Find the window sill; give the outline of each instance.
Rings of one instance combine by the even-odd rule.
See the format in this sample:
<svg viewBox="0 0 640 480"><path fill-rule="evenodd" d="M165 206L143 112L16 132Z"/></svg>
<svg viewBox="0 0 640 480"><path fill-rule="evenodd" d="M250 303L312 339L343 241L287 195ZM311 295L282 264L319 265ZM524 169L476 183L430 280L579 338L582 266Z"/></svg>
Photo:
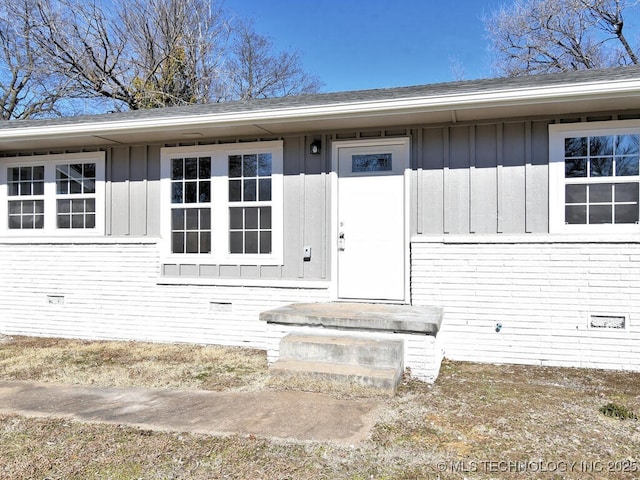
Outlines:
<svg viewBox="0 0 640 480"><path fill-rule="evenodd" d="M85 236L20 236L0 237L0 244L14 244L18 245L23 244L149 244L151 245L159 243L160 238L138 237L119 237L95 235L93 236L83 235Z"/></svg>
<svg viewBox="0 0 640 480"><path fill-rule="evenodd" d="M179 286L221 286L244 287L281 288L328 290L331 285L331 281L315 281L293 280L271 279L254 279L222 278L184 277L171 277L165 276L157 279L156 285Z"/></svg>

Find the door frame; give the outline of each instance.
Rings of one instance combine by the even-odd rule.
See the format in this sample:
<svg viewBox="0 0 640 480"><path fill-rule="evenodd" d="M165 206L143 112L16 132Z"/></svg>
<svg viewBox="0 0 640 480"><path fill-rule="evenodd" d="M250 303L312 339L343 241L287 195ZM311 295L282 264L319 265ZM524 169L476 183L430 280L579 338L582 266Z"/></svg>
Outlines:
<svg viewBox="0 0 640 480"><path fill-rule="evenodd" d="M406 162L403 175L404 201L403 211L404 230L403 234L404 264L404 299L400 302L408 305L411 301L410 294L410 215L411 205L410 201L411 143L411 137L390 137L387 138L347 140L333 141L331 147L331 222L330 235L331 267L330 298L334 301L340 301L338 294L338 234L339 230L338 207L338 188L339 176L338 171L339 150L343 148L399 146L405 149L406 155ZM362 302L399 303L395 301L363 299ZM359 301L356 299L345 299L345 301Z"/></svg>

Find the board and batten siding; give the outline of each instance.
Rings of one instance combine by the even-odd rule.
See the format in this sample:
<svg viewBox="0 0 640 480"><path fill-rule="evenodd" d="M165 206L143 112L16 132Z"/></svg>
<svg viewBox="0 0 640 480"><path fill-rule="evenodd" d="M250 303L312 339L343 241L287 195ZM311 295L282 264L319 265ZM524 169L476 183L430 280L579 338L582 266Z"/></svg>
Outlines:
<svg viewBox="0 0 640 480"><path fill-rule="evenodd" d="M1 332L7 334L93 339L140 340L160 342L182 342L244 346L266 349L267 335L265 324L258 319L259 312L295 302L327 301L327 288L309 288L293 285L244 285L169 284L160 277L160 254L155 239L110 239L67 242L61 241L25 242L0 242L0 290Z"/></svg>
<svg viewBox="0 0 640 480"><path fill-rule="evenodd" d="M413 184L416 211L413 215L412 234L424 235L457 234L495 234L548 233L548 121L539 121L524 121L474 125L430 127L414 130L413 145Z"/></svg>
<svg viewBox="0 0 640 480"><path fill-rule="evenodd" d="M284 190L284 260L282 265L221 265L209 263L204 257L201 263L170 263L162 265L162 274L168 276L205 277L321 280L328 278L328 267L330 259L326 226L330 209L330 189L326 155L310 155L308 146L313 137L296 136L284 138L283 186ZM169 213L161 211L160 171L161 145L112 147L107 149L106 235L117 237L144 237L157 238L161 236L161 216ZM310 245L313 253L310 261L304 261L303 248Z"/></svg>

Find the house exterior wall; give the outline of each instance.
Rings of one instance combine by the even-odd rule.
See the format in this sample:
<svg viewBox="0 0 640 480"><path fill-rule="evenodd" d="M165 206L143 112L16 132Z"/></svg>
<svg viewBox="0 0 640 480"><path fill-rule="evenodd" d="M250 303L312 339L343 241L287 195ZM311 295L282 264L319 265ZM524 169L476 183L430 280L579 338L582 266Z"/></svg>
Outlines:
<svg viewBox="0 0 640 480"><path fill-rule="evenodd" d="M267 335L264 323L257 319L261 311L295 302L327 301L327 290L324 285L284 283L224 283L212 284L188 282L174 283L160 277L160 252L154 239L105 239L100 240L68 241L0 242L0 331L5 334L101 339L142 340L161 342L189 342L266 348Z"/></svg>
<svg viewBox="0 0 640 480"><path fill-rule="evenodd" d="M640 239L631 235L616 240L583 236L563 236L559 238L546 236L491 236L486 238L452 237L413 238L412 247L412 294L414 305L444 305L445 317L441 332L446 357L459 360L581 367L607 368L640 371ZM595 328L591 326L591 316L624 318L625 328Z"/></svg>
<svg viewBox="0 0 640 480"><path fill-rule="evenodd" d="M549 235L549 125L562 118L546 118L535 120L508 120L470 124L424 125L392 130L336 132L281 137L284 143L283 187L284 221L284 256L282 265L216 264L206 261L167 262L162 237L161 180L161 145L106 147L106 222L104 238L0 239L0 333L86 338L197 342L266 348L275 338L258 319L259 312L292 302L331 301L331 142L392 136L411 138L410 206L411 302L417 305L436 305L445 310L440 344L449 359L613 368L640 370L638 350L640 307L640 241L632 237ZM624 330L590 328L590 316L624 316ZM323 139L322 155L310 155L308 146L315 137ZM304 261L302 253L304 246L312 246L312 261ZM589 120L588 115L567 120L579 122ZM614 119L615 115L598 115L598 120Z"/></svg>

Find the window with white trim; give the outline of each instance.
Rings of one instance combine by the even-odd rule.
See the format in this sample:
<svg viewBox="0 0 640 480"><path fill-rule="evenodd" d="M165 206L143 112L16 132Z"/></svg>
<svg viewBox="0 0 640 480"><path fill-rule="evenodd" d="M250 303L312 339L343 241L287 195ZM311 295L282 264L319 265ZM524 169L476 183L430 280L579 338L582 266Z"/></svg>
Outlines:
<svg viewBox="0 0 640 480"><path fill-rule="evenodd" d="M552 232L616 232L637 230L640 217L640 126L635 122L600 122L596 124L584 124L574 125L572 130L569 125L550 125L550 228Z"/></svg>
<svg viewBox="0 0 640 480"><path fill-rule="evenodd" d="M10 235L104 234L104 151L78 154L67 154L12 158L0 160L0 231Z"/></svg>
<svg viewBox="0 0 640 480"><path fill-rule="evenodd" d="M283 220L282 176L283 152L283 141L228 144L187 147L171 147L162 149L163 236L166 240L166 252L178 261L183 257L199 262L246 264L282 264Z"/></svg>

